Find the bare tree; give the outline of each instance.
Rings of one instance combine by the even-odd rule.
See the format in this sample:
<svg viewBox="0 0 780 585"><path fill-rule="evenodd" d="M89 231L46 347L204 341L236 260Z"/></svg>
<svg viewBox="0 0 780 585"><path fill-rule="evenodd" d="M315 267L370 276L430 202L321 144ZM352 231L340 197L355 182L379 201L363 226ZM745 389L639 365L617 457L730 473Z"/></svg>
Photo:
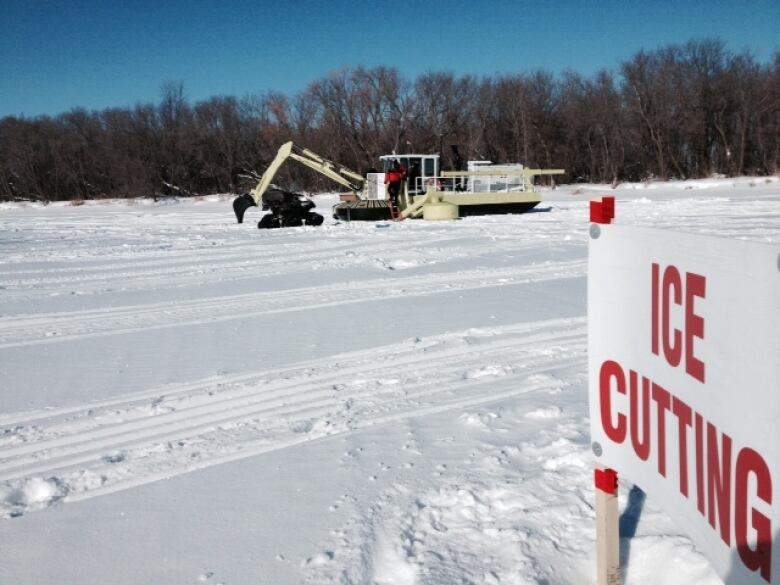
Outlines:
<svg viewBox="0 0 780 585"><path fill-rule="evenodd" d="M700 177L712 174L780 173L780 52L763 65L748 53L732 54L718 39L706 39L639 52L623 62L617 74L605 70L588 77L571 71L558 76L542 71L481 78L431 71L409 80L391 67L342 69L314 82L293 97L273 91L244 97L218 96L190 105L182 82L163 83L159 102L96 112L77 108L56 117L0 118L0 198L42 200L171 194L182 195L243 190L246 173L261 173L281 144L291 139L361 172L376 165L379 155L403 151L439 153L447 167L451 144L459 144L466 157L566 168L571 180L612 182L660 177ZM310 171L289 164L278 179L293 188L310 189L331 187Z"/></svg>

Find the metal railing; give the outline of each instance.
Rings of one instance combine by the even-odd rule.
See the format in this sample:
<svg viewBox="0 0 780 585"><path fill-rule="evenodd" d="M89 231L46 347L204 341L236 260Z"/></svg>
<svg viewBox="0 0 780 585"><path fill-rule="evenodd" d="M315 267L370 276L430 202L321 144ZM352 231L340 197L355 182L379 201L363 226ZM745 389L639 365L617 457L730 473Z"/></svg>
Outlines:
<svg viewBox="0 0 780 585"><path fill-rule="evenodd" d="M469 194L515 192L522 192L526 190L526 182L522 176L501 174L491 175L482 174L478 175L463 173L465 174L430 177L426 178L420 177L416 178L414 186L410 185L410 189L419 193L426 193L429 187L435 187L437 191L458 194Z"/></svg>
<svg viewBox="0 0 780 585"><path fill-rule="evenodd" d="M442 192L454 194L463 194L498 193L534 191L533 180L535 176L565 174L563 169L526 169L518 171L506 171L500 172L478 171L465 172L457 171L444 171L441 175L436 177L418 178L414 187L419 193L426 193L429 187L433 187Z"/></svg>

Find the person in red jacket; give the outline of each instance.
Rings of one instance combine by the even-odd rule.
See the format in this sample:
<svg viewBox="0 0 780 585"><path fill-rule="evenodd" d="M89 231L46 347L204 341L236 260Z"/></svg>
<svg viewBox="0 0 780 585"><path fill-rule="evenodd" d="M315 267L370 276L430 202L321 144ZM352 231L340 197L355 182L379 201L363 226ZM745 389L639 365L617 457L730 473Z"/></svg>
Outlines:
<svg viewBox="0 0 780 585"><path fill-rule="evenodd" d="M391 170L385 173L385 183L387 186L387 190L390 201L394 206L398 206L398 199L401 186L406 177L405 169L402 167L398 161L394 161L392 165Z"/></svg>

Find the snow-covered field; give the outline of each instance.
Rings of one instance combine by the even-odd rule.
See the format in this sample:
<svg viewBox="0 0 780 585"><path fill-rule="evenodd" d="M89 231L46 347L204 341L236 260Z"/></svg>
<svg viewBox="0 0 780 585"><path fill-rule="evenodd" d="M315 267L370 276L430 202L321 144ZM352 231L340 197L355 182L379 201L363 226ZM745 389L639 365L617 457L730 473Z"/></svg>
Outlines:
<svg viewBox="0 0 780 585"><path fill-rule="evenodd" d="M202 584L513 584L580 585L594 582L594 498L588 432L586 348L586 278L588 199L612 192L617 196L617 222L780 244L780 179L748 178L643 185L563 187L549 193L538 211L524 215L471 218L455 222L337 223L328 218L323 227L257 231L255 208L236 226L228 197L164 203L99 202L82 205L0 205L0 583L9 585ZM622 555L629 585L714 585L721 582L678 527L638 490L622 489ZM316 197L324 216L336 197Z"/></svg>

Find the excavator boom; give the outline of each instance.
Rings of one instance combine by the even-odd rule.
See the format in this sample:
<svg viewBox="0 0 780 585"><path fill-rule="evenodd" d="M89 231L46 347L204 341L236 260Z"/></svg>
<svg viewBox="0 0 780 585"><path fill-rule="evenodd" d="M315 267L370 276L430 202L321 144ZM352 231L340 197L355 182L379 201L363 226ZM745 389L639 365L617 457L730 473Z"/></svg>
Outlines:
<svg viewBox="0 0 780 585"><path fill-rule="evenodd" d="M251 191L235 199L233 205L238 223L242 223L245 212L250 207L259 205L264 195L270 186L273 179L283 164L289 159L297 161L356 193L356 194L363 190L365 180L361 175L339 164L324 158L310 150L299 147L292 142L287 142L280 147L274 159L263 174L257 186Z"/></svg>

